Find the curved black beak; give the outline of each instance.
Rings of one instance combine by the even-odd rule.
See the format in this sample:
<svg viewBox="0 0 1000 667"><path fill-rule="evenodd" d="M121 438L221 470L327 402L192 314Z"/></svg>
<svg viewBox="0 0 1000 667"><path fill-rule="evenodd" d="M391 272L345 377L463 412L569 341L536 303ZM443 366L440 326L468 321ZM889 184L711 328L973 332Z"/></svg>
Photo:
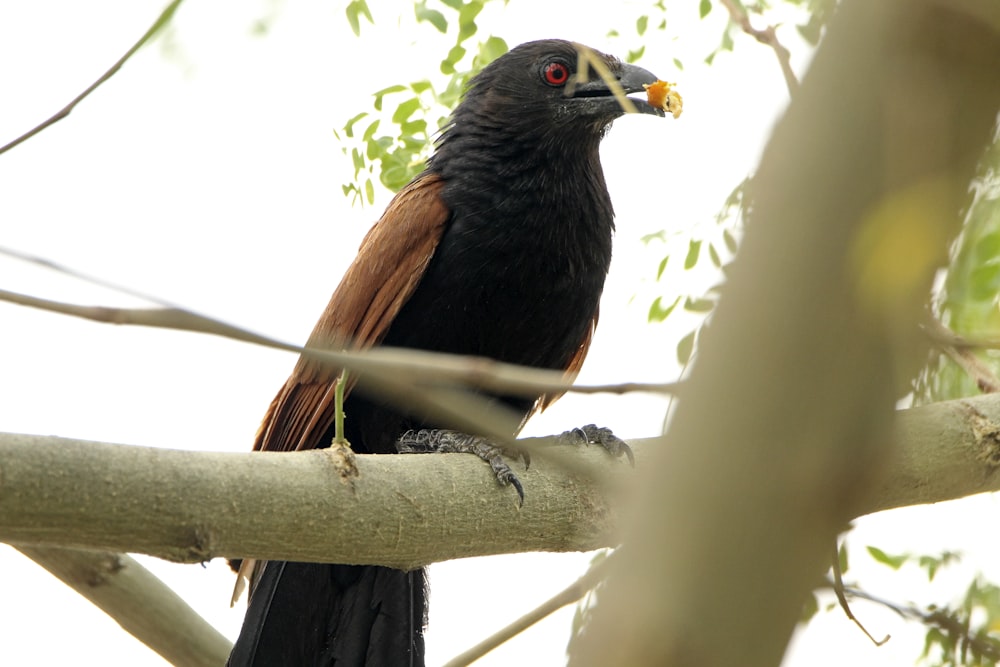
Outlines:
<svg viewBox="0 0 1000 667"><path fill-rule="evenodd" d="M656 82L659 78L646 69L627 63L621 63L612 73L622 93L626 96L632 93L644 92L646 86ZM596 72L591 71L588 81L577 84L568 91L571 98L614 98L616 91ZM644 97L638 98L628 97L627 101L632 103L635 112L656 115L661 117L665 116L664 110L649 104ZM618 100L622 113L634 111L627 108Z"/></svg>

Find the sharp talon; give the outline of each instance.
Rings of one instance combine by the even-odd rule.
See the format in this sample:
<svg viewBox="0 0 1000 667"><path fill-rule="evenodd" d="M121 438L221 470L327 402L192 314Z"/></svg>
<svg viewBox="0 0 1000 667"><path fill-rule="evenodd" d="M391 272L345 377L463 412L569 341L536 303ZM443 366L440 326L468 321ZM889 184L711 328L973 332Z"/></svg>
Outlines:
<svg viewBox="0 0 1000 667"><path fill-rule="evenodd" d="M489 464L498 482L503 486L513 486L519 495L519 506L523 506L525 494L523 486L517 476L503 458L505 455L515 460L524 460L526 471L530 463L530 456L527 451L517 447L500 447L481 437L460 433L455 431L436 429L427 429L416 431L412 430L405 432L397 441L396 446L398 453L465 453L472 454Z"/></svg>
<svg viewBox="0 0 1000 667"><path fill-rule="evenodd" d="M625 453L629 461L630 466L634 468L635 466L635 462L634 453L631 447L626 445L625 449Z"/></svg>
<svg viewBox="0 0 1000 667"><path fill-rule="evenodd" d="M519 497L519 501L518 506L519 508L523 507L525 497L523 487L521 483L517 477L513 476L509 483L514 487L517 492Z"/></svg>
<svg viewBox="0 0 1000 667"><path fill-rule="evenodd" d="M594 424L589 424L565 432L556 438L563 442L574 441L578 443L599 445L615 458L619 458L624 454L628 459L631 466L635 466L634 455L630 446L623 440L614 435L611 429L599 427Z"/></svg>

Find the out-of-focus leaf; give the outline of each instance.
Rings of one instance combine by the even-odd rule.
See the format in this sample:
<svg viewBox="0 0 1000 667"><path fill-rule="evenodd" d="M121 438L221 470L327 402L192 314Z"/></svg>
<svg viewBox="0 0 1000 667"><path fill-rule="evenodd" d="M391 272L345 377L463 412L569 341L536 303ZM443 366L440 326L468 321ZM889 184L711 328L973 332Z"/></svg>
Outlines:
<svg viewBox="0 0 1000 667"><path fill-rule="evenodd" d="M702 241L692 239L689 243L689 248L683 265L685 270L689 270L695 266L698 260Z"/></svg>
<svg viewBox="0 0 1000 667"><path fill-rule="evenodd" d="M636 24L636 29L637 33L640 37L644 35L648 27L648 23L649 19L648 15L642 15L637 19Z"/></svg>
<svg viewBox="0 0 1000 667"><path fill-rule="evenodd" d="M653 302L650 307L647 318L650 323L656 323L664 321L674 310L680 301L681 297L679 296L668 306L664 307L662 303L662 297L657 297Z"/></svg>
<svg viewBox="0 0 1000 667"><path fill-rule="evenodd" d="M712 4L711 0L701 0L699 6L699 15L702 20L709 14L712 9Z"/></svg>
<svg viewBox="0 0 1000 667"><path fill-rule="evenodd" d="M666 255L659 263L656 275L656 280L660 280L667 266L670 255Z"/></svg>
<svg viewBox="0 0 1000 667"><path fill-rule="evenodd" d="M446 18L440 11L428 8L426 2L419 2L414 4L415 15L418 22L427 22L434 26L439 32L443 33L447 32L448 23Z"/></svg>
<svg viewBox="0 0 1000 667"><path fill-rule="evenodd" d="M909 558L906 554L893 556L874 546L868 546L867 550L874 560L889 567L894 570L898 570Z"/></svg>
<svg viewBox="0 0 1000 667"><path fill-rule="evenodd" d="M374 25L373 19L367 4L367 0L352 0L348 4L345 10L348 22L355 36L360 36L360 16L366 18L369 23Z"/></svg>

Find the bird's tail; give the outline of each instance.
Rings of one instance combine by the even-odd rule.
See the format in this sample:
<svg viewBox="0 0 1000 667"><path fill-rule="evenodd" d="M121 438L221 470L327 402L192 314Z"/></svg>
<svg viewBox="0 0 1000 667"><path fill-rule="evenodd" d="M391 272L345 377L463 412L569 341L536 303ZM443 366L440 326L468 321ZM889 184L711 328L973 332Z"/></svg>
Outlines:
<svg viewBox="0 0 1000 667"><path fill-rule="evenodd" d="M252 593L243 628L227 663L231 667L296 665L301 666L322 665L384 667L424 667L423 629L426 623L426 580L424 570L403 571L377 566L353 566L273 561L266 564Z"/></svg>

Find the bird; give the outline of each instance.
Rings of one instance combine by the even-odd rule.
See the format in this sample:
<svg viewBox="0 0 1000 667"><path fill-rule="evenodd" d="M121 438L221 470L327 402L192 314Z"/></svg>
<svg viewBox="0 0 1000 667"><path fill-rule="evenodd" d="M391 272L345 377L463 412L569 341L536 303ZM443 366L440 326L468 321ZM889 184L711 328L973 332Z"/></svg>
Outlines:
<svg viewBox="0 0 1000 667"><path fill-rule="evenodd" d="M423 171L396 194L364 240L311 334L307 347L367 348L380 345L474 356L575 375L587 354L599 316L599 302L611 261L614 212L599 157L599 146L612 121L625 113L620 93L638 93L659 80L649 71L570 41L550 39L519 44L474 75L440 135ZM248 610L228 662L233 667L254 665L423 666L427 589L424 570L403 571L385 567L269 561L254 564ZM269 407L253 445L256 451L287 451L327 447L334 436L334 390L341 371L303 355ZM345 436L356 453L396 454L403 434L417 434L424 452L447 430L373 397L351 390L344 400ZM491 397L526 418L558 398L497 395ZM593 54L620 90L585 65L581 53ZM664 117L664 111L642 99L629 98L638 112ZM514 484L524 500L520 482L497 473L499 481Z"/></svg>

